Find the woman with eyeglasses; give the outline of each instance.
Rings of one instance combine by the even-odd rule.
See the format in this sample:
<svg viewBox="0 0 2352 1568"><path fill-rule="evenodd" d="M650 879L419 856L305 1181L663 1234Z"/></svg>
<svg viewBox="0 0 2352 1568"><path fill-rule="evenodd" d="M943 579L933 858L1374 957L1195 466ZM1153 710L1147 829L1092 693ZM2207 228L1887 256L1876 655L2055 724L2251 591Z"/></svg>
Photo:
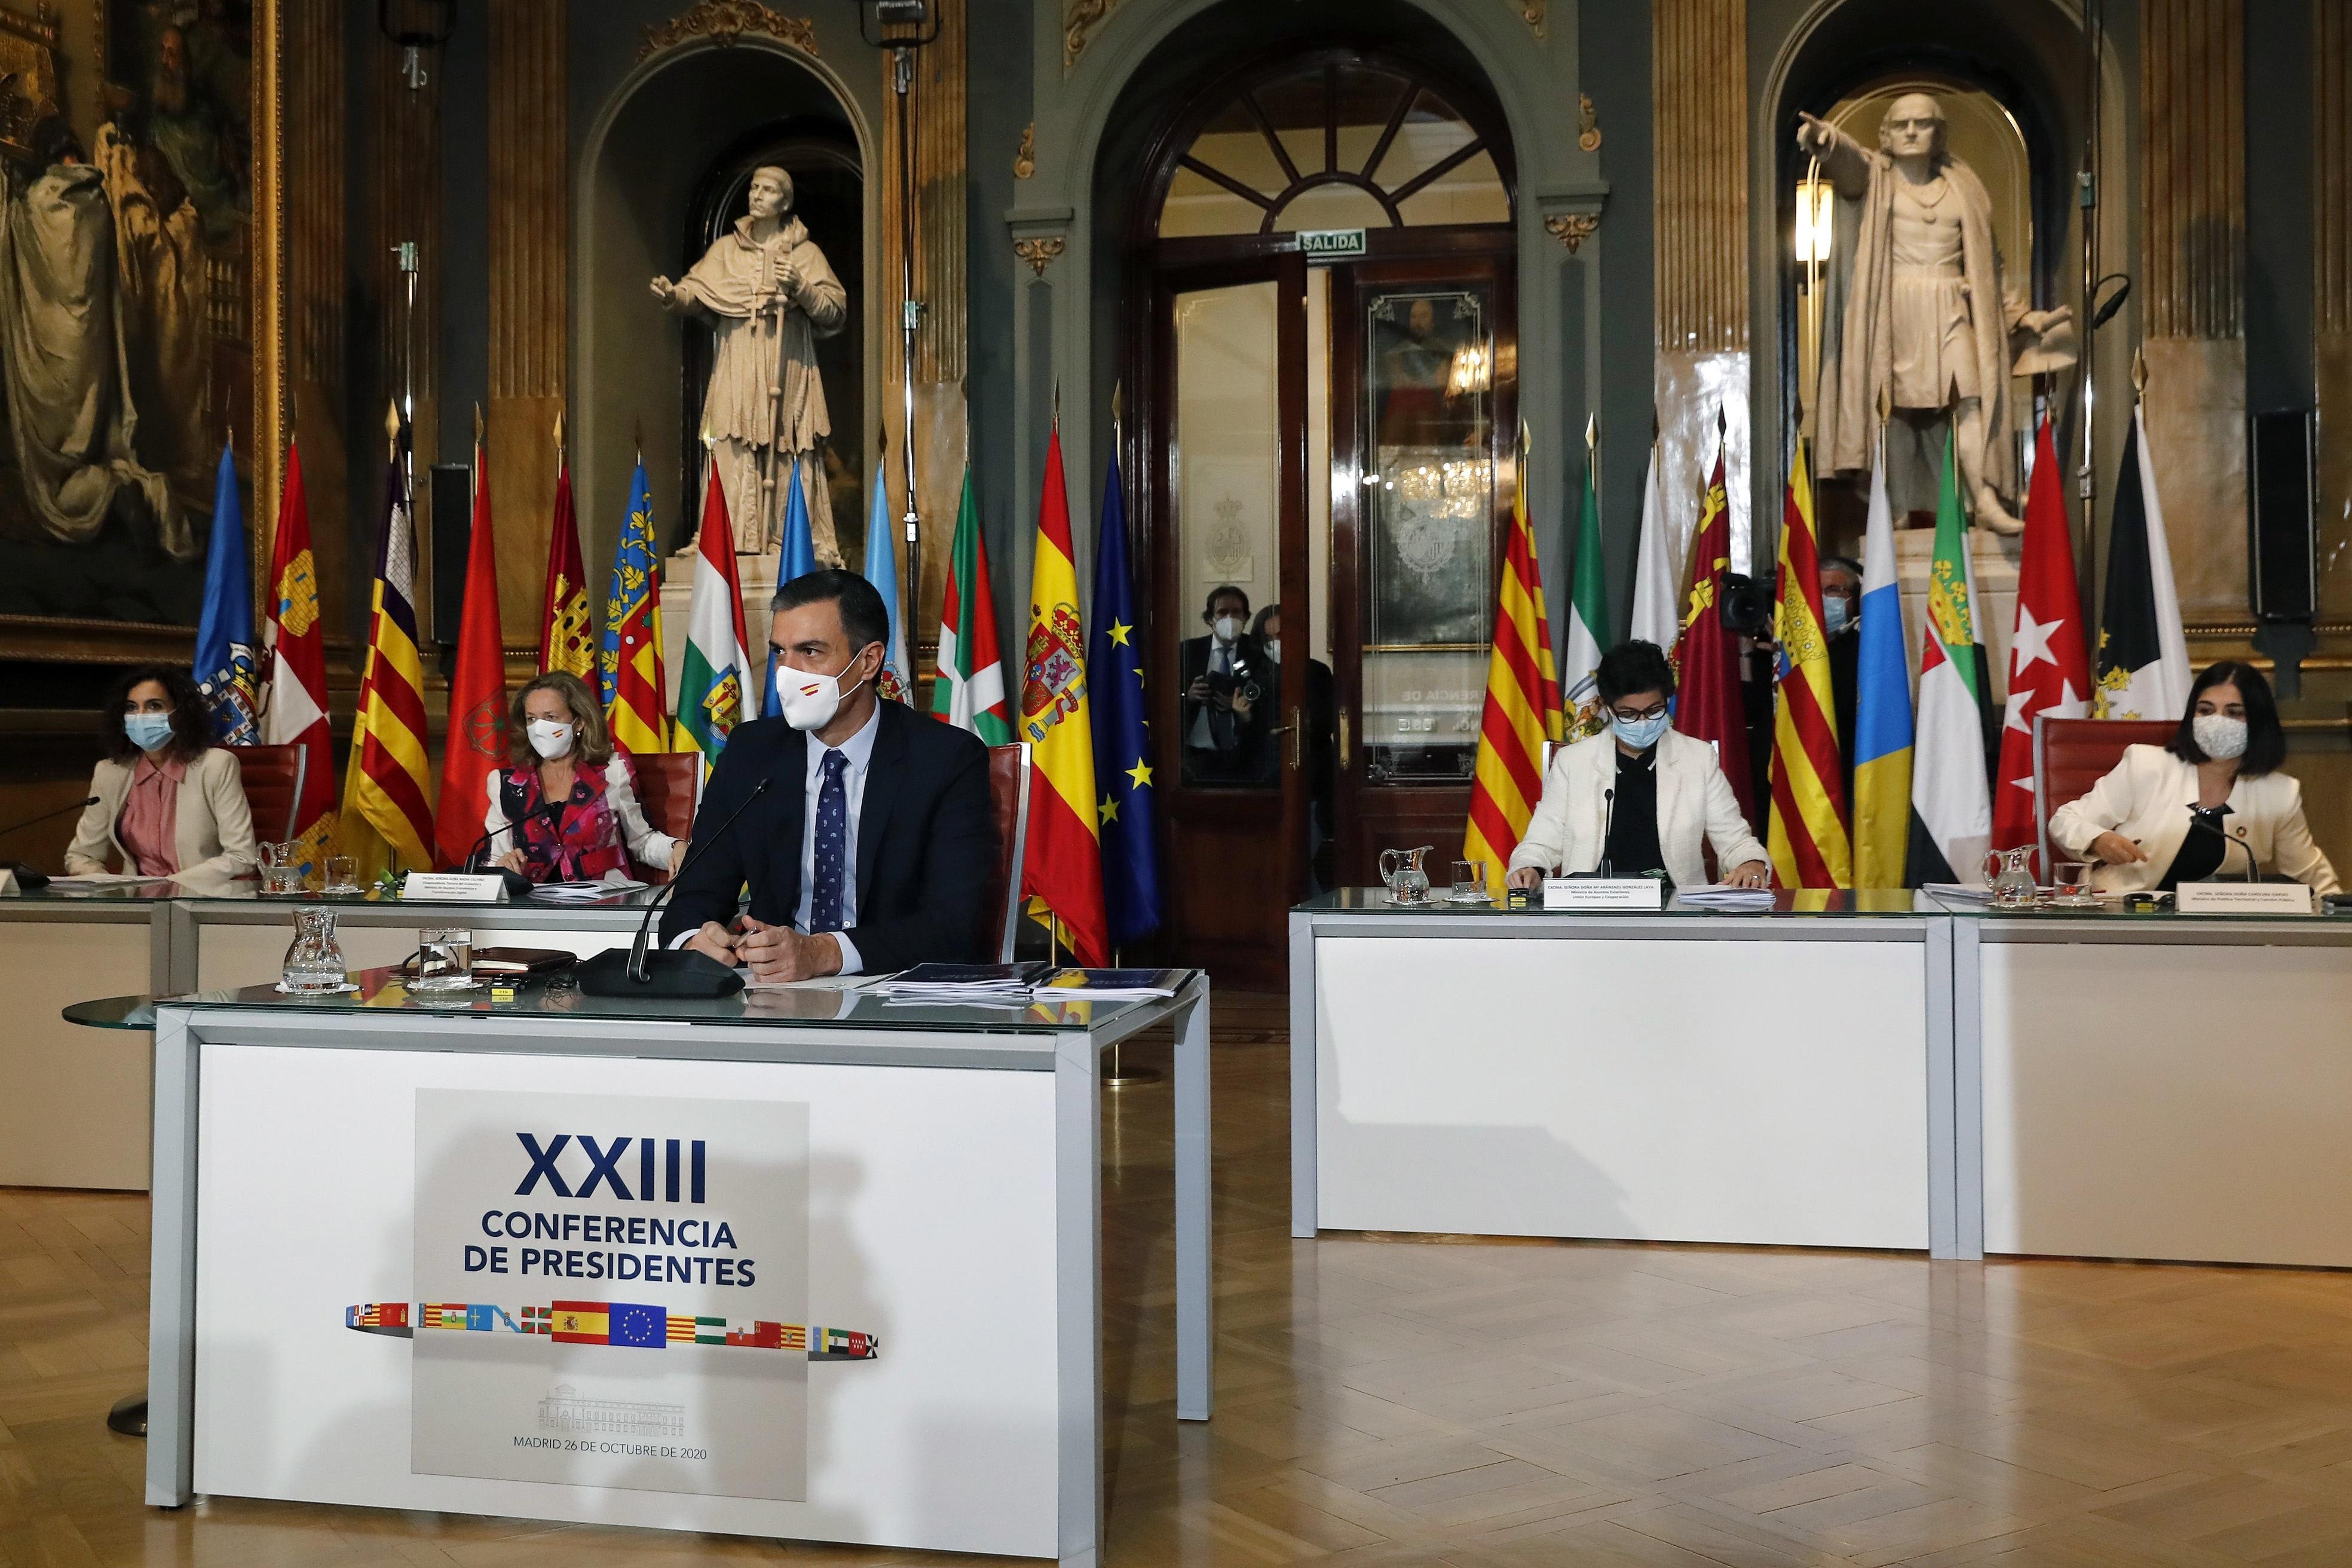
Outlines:
<svg viewBox="0 0 2352 1568"><path fill-rule="evenodd" d="M1605 731L1557 751L1545 780L1542 797L1509 862L1507 886L1533 889L1546 874L1589 872L1604 868L1614 877L1654 875L1673 887L1696 887L1706 883L1701 841L1711 845L1727 884L1760 889L1769 881L1767 850L1754 837L1710 745L1671 729L1668 707L1675 688L1671 664L1655 644L1633 639L1605 652L1595 673L1598 695L1609 719Z"/></svg>
<svg viewBox="0 0 2352 1568"><path fill-rule="evenodd" d="M108 755L96 765L89 793L97 797L84 811L64 860L68 876L90 876L114 871L159 879L205 874L231 877L248 872L257 861L256 841L238 762L228 750L214 743L211 721L196 681L179 668L153 665L132 669L118 681L100 719Z"/></svg>

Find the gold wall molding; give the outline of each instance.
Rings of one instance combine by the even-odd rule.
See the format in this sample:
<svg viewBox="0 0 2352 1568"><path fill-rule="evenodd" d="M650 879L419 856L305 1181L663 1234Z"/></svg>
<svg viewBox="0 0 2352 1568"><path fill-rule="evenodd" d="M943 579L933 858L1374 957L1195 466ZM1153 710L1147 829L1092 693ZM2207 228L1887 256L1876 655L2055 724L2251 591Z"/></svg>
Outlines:
<svg viewBox="0 0 2352 1568"><path fill-rule="evenodd" d="M1033 120L1024 129L1018 146L1013 166L1016 179L1025 180L1033 177L1035 172L1035 124Z"/></svg>
<svg viewBox="0 0 2352 1568"><path fill-rule="evenodd" d="M1065 73L1074 67L1085 50L1095 29L1117 6L1118 0L1065 0L1064 18Z"/></svg>
<svg viewBox="0 0 2352 1568"><path fill-rule="evenodd" d="M691 43L707 42L721 48L734 46L748 33L767 36L813 58L819 56L813 20L805 17L793 17L751 0L707 0L665 24L646 26L636 54L641 60L661 51Z"/></svg>
<svg viewBox="0 0 2352 1568"><path fill-rule="evenodd" d="M1661 351L1696 352L1744 351L1749 346L1748 89L1746 0L1656 0L1654 9L1654 171L1656 195L1655 279L1657 342Z"/></svg>
<svg viewBox="0 0 2352 1568"><path fill-rule="evenodd" d="M2317 399L2324 428L2340 428L2352 413L2352 205L2345 196L2352 187L2352 8L2336 2L2313 5L2313 209L2315 216L2315 307ZM2320 443L2317 512L2319 521L2320 601L2323 615L2352 617L2352 443L2339 438Z"/></svg>
<svg viewBox="0 0 2352 1568"><path fill-rule="evenodd" d="M1518 10L1522 20L1536 37L1539 38L1546 37L1548 21L1548 0L1509 0Z"/></svg>
<svg viewBox="0 0 2352 1568"><path fill-rule="evenodd" d="M1598 122L1597 114L1591 97L1586 93L1579 92L1580 116L1579 147L1586 153L1597 152L1602 144L1603 137Z"/></svg>
<svg viewBox="0 0 2352 1568"><path fill-rule="evenodd" d="M1601 216L1594 213L1569 213L1549 216L1544 219L1545 229L1560 241L1570 255L1577 253L1583 240L1591 237L1598 229Z"/></svg>
<svg viewBox="0 0 2352 1568"><path fill-rule="evenodd" d="M1013 247L1017 258L1031 266L1034 274L1041 278L1049 264L1062 254L1066 247L1065 238L1059 236L1045 236L1014 239Z"/></svg>

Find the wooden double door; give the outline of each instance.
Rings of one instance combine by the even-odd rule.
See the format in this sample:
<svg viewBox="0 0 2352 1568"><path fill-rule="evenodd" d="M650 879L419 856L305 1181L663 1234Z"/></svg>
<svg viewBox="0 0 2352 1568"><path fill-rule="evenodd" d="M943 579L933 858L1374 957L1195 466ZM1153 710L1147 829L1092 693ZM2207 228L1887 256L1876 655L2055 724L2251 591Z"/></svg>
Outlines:
<svg viewBox="0 0 2352 1568"><path fill-rule="evenodd" d="M1496 587L1516 473L1516 312L1507 226L1391 232L1363 258L1317 268L1268 236L1263 255L1195 256L1209 245L1166 246L1151 277L1150 331L1136 346L1138 465L1149 538L1151 668L1159 671L1149 709L1166 830L1169 953L1240 982L1278 983L1286 972L1286 909L1313 891L1375 882L1380 848L1432 844L1436 875L1459 850L1468 809ZM1250 604L1243 637L1228 644L1207 614L1213 594ZM1254 636L1268 605L1279 606L1278 640Z"/></svg>

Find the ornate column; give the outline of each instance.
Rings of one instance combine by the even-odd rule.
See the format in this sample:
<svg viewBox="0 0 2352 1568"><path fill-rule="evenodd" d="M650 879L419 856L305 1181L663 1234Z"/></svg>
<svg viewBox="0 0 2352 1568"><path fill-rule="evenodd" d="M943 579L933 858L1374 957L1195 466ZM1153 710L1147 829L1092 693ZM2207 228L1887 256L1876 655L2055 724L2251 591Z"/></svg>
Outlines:
<svg viewBox="0 0 2352 1568"><path fill-rule="evenodd" d="M2340 429L2352 414L2352 205L2345 195L2352 187L2352 9L2324 0L2312 7L2314 74L2313 211L2315 223L2315 362L2317 395L2324 427ZM2352 618L2352 444L2339 438L2321 442L2317 503L2321 619L2338 622Z"/></svg>

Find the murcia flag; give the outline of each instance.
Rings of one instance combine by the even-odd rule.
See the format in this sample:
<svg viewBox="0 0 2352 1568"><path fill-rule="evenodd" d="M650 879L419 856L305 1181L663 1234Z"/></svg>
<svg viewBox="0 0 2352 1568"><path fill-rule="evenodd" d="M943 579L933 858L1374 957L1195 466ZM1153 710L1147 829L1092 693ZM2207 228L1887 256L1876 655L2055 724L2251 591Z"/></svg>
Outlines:
<svg viewBox="0 0 2352 1568"><path fill-rule="evenodd" d="M1723 622L1720 610L1723 580L1730 561L1730 523L1727 500L1725 454L1719 450L1708 484L1700 521L1692 541L1680 639L1675 649L1677 681L1674 727L1685 735L1713 743L1720 767L1739 804L1742 816L1752 824L1759 820L1756 814L1738 661L1738 637Z"/></svg>
<svg viewBox="0 0 2352 1568"><path fill-rule="evenodd" d="M2037 434L2021 546L2021 563L2005 715L1998 768L1995 773L1991 847L2002 849L2035 844L2037 837L2033 795L2033 734L2035 721L2044 715L2062 719L2084 717L2090 683L2078 586L2051 425L2045 417Z"/></svg>
<svg viewBox="0 0 2352 1568"><path fill-rule="evenodd" d="M1982 883L1991 826L1982 715L1985 672L1977 627L1973 571L1967 521L1959 500L1956 452L1948 431L1920 666L1916 749L1912 788L1913 823L1908 871L1915 883Z"/></svg>
<svg viewBox="0 0 2352 1568"><path fill-rule="evenodd" d="M1811 487L1801 441L1796 448L1784 500L1774 624L1778 645L1769 850L1778 879L1785 888L1842 888L1853 885L1841 757L1826 636L1823 632L1819 560L1812 511Z"/></svg>
<svg viewBox="0 0 2352 1568"><path fill-rule="evenodd" d="M2123 457L2110 528L2108 563L2098 645L2095 716L2104 719L2175 720L2185 709L2191 679L2171 561L2141 410L2136 406Z"/></svg>
<svg viewBox="0 0 2352 1568"><path fill-rule="evenodd" d="M1050 437L1039 510L1017 737L1033 746L1034 773L1022 881L1034 915L1052 917L1082 966L1099 967L1109 963L1084 644L1057 422Z"/></svg>
<svg viewBox="0 0 2352 1568"><path fill-rule="evenodd" d="M1522 479L1515 499L1500 584L1464 851L1465 858L1482 863L1493 893L1542 795L1542 745L1562 739L1560 697L1550 643L1538 563L1526 498L1527 450L1523 428L1518 471Z"/></svg>

